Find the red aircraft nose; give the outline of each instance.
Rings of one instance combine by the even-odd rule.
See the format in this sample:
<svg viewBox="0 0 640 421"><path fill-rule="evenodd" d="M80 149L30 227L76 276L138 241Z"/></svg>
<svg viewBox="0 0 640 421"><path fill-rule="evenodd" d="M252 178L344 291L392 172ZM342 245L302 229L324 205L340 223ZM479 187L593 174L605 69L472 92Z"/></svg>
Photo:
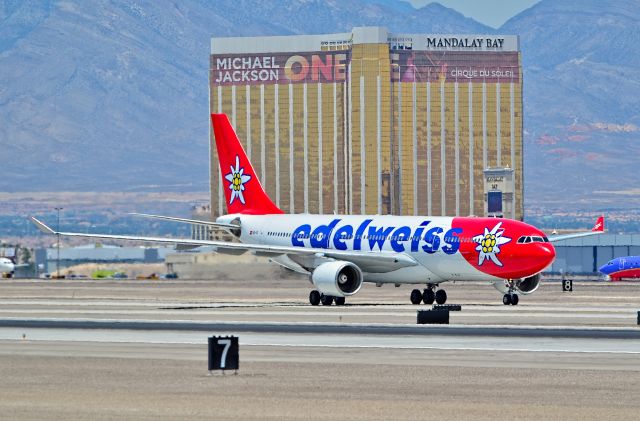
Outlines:
<svg viewBox="0 0 640 421"><path fill-rule="evenodd" d="M486 274L504 279L514 279L525 278L537 274L546 268L554 261L556 254L555 249L552 244L547 241L544 233L532 226L516 220L485 218L454 218L452 227L459 228L463 234L469 236L472 241L463 241L460 246L460 252L467 262L476 269Z"/></svg>
<svg viewBox="0 0 640 421"><path fill-rule="evenodd" d="M555 249L553 245L549 243L533 243L524 245L518 248L514 258L520 261L520 270L524 273L530 274L539 272L543 270L553 263L556 255Z"/></svg>

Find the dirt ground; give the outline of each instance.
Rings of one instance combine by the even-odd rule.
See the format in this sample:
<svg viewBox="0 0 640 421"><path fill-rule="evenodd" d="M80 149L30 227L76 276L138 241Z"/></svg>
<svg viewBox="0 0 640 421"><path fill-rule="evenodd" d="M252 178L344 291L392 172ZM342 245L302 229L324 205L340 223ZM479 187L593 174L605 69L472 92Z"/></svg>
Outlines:
<svg viewBox="0 0 640 421"><path fill-rule="evenodd" d="M209 375L204 361L205 347L181 347L122 344L103 349L94 344L78 344L69 350L45 343L36 345L39 351L31 351L26 355L3 355L0 370L0 411L4 419L91 420L124 419L186 419L191 418L242 420L285 419L415 420L420 419L557 419L570 420L605 419L636 420L640 409L637 391L640 375L638 371L621 372L602 369L551 369L537 367L529 361L523 362L523 368L485 366L482 359L519 358L523 356L506 354L465 356L401 350L310 349L305 351L307 355L297 355L296 350L253 348L244 358L238 375ZM7 354L6 344L0 344L0 353ZM355 354L343 359L345 353Z"/></svg>
<svg viewBox="0 0 640 421"><path fill-rule="evenodd" d="M242 349L239 375L209 375L206 369L206 345L189 344L61 341L36 341L28 339L0 340L0 418L10 420L127 420L164 419L285 420L347 419L351 420L494 419L636 420L640 411L640 360L638 354L601 352L552 352L378 348L247 346ZM131 318L193 320L226 320L414 323L416 307L408 303L409 288L367 286L343 307L309 307L306 297L311 286L303 279L259 277L259 267L246 268L229 265L227 275L215 280L1 280L0 285L0 318ZM544 283L534 295L523 297L518 307L502 306L499 293L490 286L478 283L446 286L452 302L463 303L463 312L451 316L460 324L566 324L636 327L636 312L640 307L640 289L638 283L575 283L573 293L562 293L559 282ZM254 276L238 280L242 273Z"/></svg>

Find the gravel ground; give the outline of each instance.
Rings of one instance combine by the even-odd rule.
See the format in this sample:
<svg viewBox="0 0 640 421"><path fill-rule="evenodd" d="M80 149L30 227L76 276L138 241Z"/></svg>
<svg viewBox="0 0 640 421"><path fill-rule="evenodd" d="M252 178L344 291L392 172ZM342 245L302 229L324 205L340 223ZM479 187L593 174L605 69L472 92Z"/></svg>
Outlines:
<svg viewBox="0 0 640 421"><path fill-rule="evenodd" d="M497 353L395 350L307 349L302 351L259 347L243 352L239 374L208 375L204 347L131 344L89 344L31 343L27 342L0 343L0 413L4 419L90 420L125 419L183 419L192 418L245 420L262 419L359 419L368 420L409 419L601 419L637 419L640 408L637 391L640 380L639 369L620 371L623 367L606 368L601 357L580 356L576 358L553 354L542 355Z"/></svg>
<svg viewBox="0 0 640 421"><path fill-rule="evenodd" d="M0 340L0 418L10 420L59 420L188 419L193 418L246 420L261 419L361 419L372 420L433 419L560 419L564 420L617 419L637 420L640 413L640 362L638 354L524 352L417 349L246 347L241 350L241 368L238 375L210 375L206 370L206 346L132 343ZM366 286L342 308L310 308L306 301L310 284L299 279L253 280L222 279L213 281L183 280L135 281L25 280L1 280L0 285L0 317L98 317L99 312L116 311L99 317L187 319L202 320L267 320L359 322L372 321L415 322L415 307L408 304L409 287L395 288ZM463 304L463 311L455 316L455 323L556 324L636 326L636 312L640 307L640 285L632 283L575 283L573 293L560 293L560 283L544 283L537 293L522 298L519 307L502 307L499 293L490 286L477 283L447 285L450 301Z"/></svg>

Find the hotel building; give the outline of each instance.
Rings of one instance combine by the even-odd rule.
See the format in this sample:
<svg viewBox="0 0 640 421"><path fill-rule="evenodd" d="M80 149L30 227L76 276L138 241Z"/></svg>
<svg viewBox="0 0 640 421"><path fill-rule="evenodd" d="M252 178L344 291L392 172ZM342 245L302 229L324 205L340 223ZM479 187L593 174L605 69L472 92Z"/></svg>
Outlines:
<svg viewBox="0 0 640 421"><path fill-rule="evenodd" d="M503 206L505 216L523 219L522 96L522 71L518 37L496 35L393 34L381 27L363 27L339 34L212 39L210 62L210 111L228 115L265 189L279 207L289 213L326 213L469 216L487 214L487 198L497 171L509 174L510 186L498 200ZM213 218L226 212L223 190L227 182L220 174L213 135L211 130L211 210ZM494 214L502 214L493 203Z"/></svg>

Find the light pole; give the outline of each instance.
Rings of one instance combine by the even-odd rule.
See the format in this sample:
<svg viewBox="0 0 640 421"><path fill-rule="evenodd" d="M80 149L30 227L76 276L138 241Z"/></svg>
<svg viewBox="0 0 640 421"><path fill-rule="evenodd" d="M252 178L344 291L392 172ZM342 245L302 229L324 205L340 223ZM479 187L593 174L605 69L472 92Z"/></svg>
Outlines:
<svg viewBox="0 0 640 421"><path fill-rule="evenodd" d="M60 207L56 207L54 208L57 212L57 226L56 231L58 232L57 235L57 260L56 269L57 273L56 278L59 279L60 277L60 270L59 272L60 266L60 236L59 232L60 222L60 211L64 208Z"/></svg>

